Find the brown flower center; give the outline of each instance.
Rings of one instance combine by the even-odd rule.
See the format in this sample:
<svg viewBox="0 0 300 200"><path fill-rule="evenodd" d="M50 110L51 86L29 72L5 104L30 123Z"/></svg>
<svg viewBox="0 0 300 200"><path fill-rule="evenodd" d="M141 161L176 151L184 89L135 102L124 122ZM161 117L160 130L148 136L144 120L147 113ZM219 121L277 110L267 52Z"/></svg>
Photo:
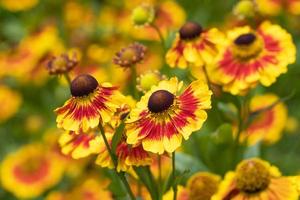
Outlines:
<svg viewBox="0 0 300 200"><path fill-rule="evenodd" d="M165 90L157 90L159 91L155 91L150 97L148 103L148 108L151 112L155 113L159 113L164 111L166 110L173 104L174 100L174 95L171 93Z"/></svg>
<svg viewBox="0 0 300 200"><path fill-rule="evenodd" d="M90 94L91 93L98 87L98 83L96 79L92 76L87 74L77 76L72 82L71 85L71 92L72 96L79 97L85 96Z"/></svg>
<svg viewBox="0 0 300 200"><path fill-rule="evenodd" d="M270 182L270 176L271 176L268 170L265 165L257 160L247 160L249 161L245 161L238 167L237 172L236 182L238 189L239 189L244 192L249 193L253 193L261 191L267 188Z"/></svg>
<svg viewBox="0 0 300 200"><path fill-rule="evenodd" d="M203 30L201 26L198 23L194 22L187 22L180 28L179 32L180 36L180 38L184 40L193 39L197 37L201 34Z"/></svg>
<svg viewBox="0 0 300 200"><path fill-rule="evenodd" d="M235 42L236 45L249 45L253 43L256 39L256 36L252 33L246 33L248 34L243 34L236 38L234 42Z"/></svg>

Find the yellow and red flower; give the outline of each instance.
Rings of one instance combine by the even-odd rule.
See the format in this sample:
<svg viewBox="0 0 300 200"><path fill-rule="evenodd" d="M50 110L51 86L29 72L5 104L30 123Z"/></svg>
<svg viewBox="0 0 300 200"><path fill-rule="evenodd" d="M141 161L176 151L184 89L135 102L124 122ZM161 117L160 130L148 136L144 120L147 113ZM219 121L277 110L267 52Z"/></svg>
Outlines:
<svg viewBox="0 0 300 200"><path fill-rule="evenodd" d="M198 172L189 178L188 182L186 187L180 186L178 186L178 195L177 199L180 200L211 200L211 197L217 192L221 178L220 176L207 172ZM173 191L171 190L164 195L163 200L172 200L173 198Z"/></svg>
<svg viewBox="0 0 300 200"><path fill-rule="evenodd" d="M188 189L180 185L178 185L177 188L178 192L177 193L177 200L189 200L189 193ZM163 196L163 200L173 200L174 198L174 192L173 190L170 190Z"/></svg>
<svg viewBox="0 0 300 200"><path fill-rule="evenodd" d="M127 143L135 145L142 143L143 148L147 151L162 154L166 151L169 152L173 152L181 145L182 137L187 140L191 134L193 132L200 129L207 116L205 109L210 109L211 105L210 97L212 93L208 88L207 84L199 80L191 83L184 91L181 95L177 96L177 92L181 89L182 83L175 77L168 80L161 81L157 86L153 86L141 99L141 100L131 112L129 117L126 121L127 125Z"/></svg>
<svg viewBox="0 0 300 200"><path fill-rule="evenodd" d="M279 15L282 10L286 8L288 12L292 13L290 14L299 15L300 13L300 1L298 0L255 0L255 2L258 12L264 15L268 15L273 16Z"/></svg>
<svg viewBox="0 0 300 200"><path fill-rule="evenodd" d="M1 111L0 118L0 123L5 121L7 120L17 113L20 107L22 102L22 98L20 94L18 92L14 91L8 87L4 85L0 85L0 101L2 102L0 106Z"/></svg>
<svg viewBox="0 0 300 200"><path fill-rule="evenodd" d="M10 12L15 12L19 11L28 10L32 8L38 4L39 2L39 0L24 0L20 1L8 0L0 0L0 6L7 10L12 11Z"/></svg>
<svg viewBox="0 0 300 200"><path fill-rule="evenodd" d="M94 177L90 177L85 180L80 184L72 189L72 191L66 195L66 199L79 200L113 200L112 194L107 188L108 185L106 180L98 180L94 175Z"/></svg>
<svg viewBox="0 0 300 200"><path fill-rule="evenodd" d="M110 121L116 110L119 106L120 97L123 96L117 91L117 87L113 87L108 83L98 84L97 80L93 77L84 73L83 75L80 75L73 80L71 84L71 91L72 97L65 103L63 107L58 108L54 111L58 114L56 121L58 127L66 130L73 131L79 131L81 128L83 132L87 132L90 129L97 128L100 122L102 124Z"/></svg>
<svg viewBox="0 0 300 200"><path fill-rule="evenodd" d="M207 172L199 172L190 177L187 183L187 188L189 191L189 199L198 200L210 200L213 195L217 192L219 185L221 181L221 177L217 175Z"/></svg>
<svg viewBox="0 0 300 200"><path fill-rule="evenodd" d="M221 182L220 187L217 193L213 196L211 200L222 200L226 199L231 200L268 200L272 199L281 200L297 200L299 195L298 193L296 184L294 182L294 178L281 176L281 174L276 167L271 165L267 162L257 158L252 158L254 159L245 160L240 163L236 168L235 172L228 172L225 177L225 179Z"/></svg>
<svg viewBox="0 0 300 200"><path fill-rule="evenodd" d="M61 135L59 139L59 143L62 149L61 149L63 154L68 155L75 159L83 158L88 156L92 154L98 154L101 149L105 148L105 145L103 140L101 136L97 135L95 131L91 131L87 133L70 131L67 131Z"/></svg>
<svg viewBox="0 0 300 200"><path fill-rule="evenodd" d="M251 99L250 104L250 116L253 115L253 119L248 126L245 131L241 132L241 139L242 141L246 140L249 145L253 145L260 141L270 144L277 142L281 138L282 132L285 127L287 120L287 108L282 102L278 102L279 98L275 95L271 94L263 94L265 95L256 96Z"/></svg>
<svg viewBox="0 0 300 200"><path fill-rule="evenodd" d="M64 168L55 157L51 152L45 150L42 145L38 144L32 144L23 147L17 151L10 154L2 161L0 175L3 188L13 193L16 197L21 198L33 198L41 195L44 191L53 186L61 179L63 174Z"/></svg>
<svg viewBox="0 0 300 200"><path fill-rule="evenodd" d="M248 26L234 28L234 29L227 32L228 39L224 46L214 61L207 68L210 80L214 83L222 85L224 90L236 95L237 94L243 95L251 88L255 87L259 82L265 86L269 86L274 82L279 75L287 71L287 66L295 62L296 50L290 34L288 33L278 25L274 25L267 21L261 24L255 31Z"/></svg>
<svg viewBox="0 0 300 200"><path fill-rule="evenodd" d="M176 36L176 37L172 45L171 49L169 49L166 55L166 63L172 67L186 68L190 65L198 66L196 67L201 67L208 63L212 62L213 58L217 55L218 51L218 44L223 42L223 34L215 28L210 29L205 31L198 23L194 22L186 22L180 29Z"/></svg>
<svg viewBox="0 0 300 200"><path fill-rule="evenodd" d="M152 160L152 155L144 150L141 145L135 146L129 145L124 141L126 140L122 140L118 145L116 149L116 154L118 161L117 171L125 171L129 170L131 166L146 166L151 164L153 159ZM96 164L100 165L102 167L114 168L114 165L112 160L107 150L100 152L98 157L96 161ZM108 142L111 143L111 140Z"/></svg>

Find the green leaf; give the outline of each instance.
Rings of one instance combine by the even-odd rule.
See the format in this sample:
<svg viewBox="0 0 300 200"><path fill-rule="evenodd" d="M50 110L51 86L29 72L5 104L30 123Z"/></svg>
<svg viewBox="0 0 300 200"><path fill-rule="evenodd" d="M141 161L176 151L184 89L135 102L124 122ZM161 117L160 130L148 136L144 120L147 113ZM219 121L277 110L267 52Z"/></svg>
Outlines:
<svg viewBox="0 0 300 200"><path fill-rule="evenodd" d="M145 186L149 192L153 200L158 199L158 190L152 174L148 166L146 167L133 167L135 171L139 178Z"/></svg>
<svg viewBox="0 0 300 200"><path fill-rule="evenodd" d="M118 126L112 139L112 149L113 153L115 153L117 146L122 138L125 126L125 123L122 121L120 125Z"/></svg>
<svg viewBox="0 0 300 200"><path fill-rule="evenodd" d="M218 102L217 106L218 108L222 113L225 118L226 119L230 121L236 121L238 118L238 111L236 106L232 103L228 103Z"/></svg>
<svg viewBox="0 0 300 200"><path fill-rule="evenodd" d="M230 124L226 123L224 124L222 124L211 136L216 144L229 144L233 142L235 140L233 139L232 126Z"/></svg>
<svg viewBox="0 0 300 200"><path fill-rule="evenodd" d="M194 173L198 171L208 171L207 165L206 167L199 159L198 159L190 155L184 153L178 152L180 153L176 153L176 157L175 162L176 170L182 172L183 172L189 169L190 173Z"/></svg>

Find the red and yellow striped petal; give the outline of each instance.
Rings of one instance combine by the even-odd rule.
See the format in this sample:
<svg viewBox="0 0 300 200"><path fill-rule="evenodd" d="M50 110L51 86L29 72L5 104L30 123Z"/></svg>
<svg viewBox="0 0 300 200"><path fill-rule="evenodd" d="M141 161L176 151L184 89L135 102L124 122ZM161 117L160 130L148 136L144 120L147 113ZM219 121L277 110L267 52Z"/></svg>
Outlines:
<svg viewBox="0 0 300 200"><path fill-rule="evenodd" d="M72 131L67 131L61 135L59 139L59 143L61 147L61 150L64 155L70 155L72 158L77 159L86 157L92 154L94 154L98 153L101 149L105 148L105 145L103 140L101 136L97 136L95 132L84 133L80 132L81 133L76 133Z"/></svg>
<svg viewBox="0 0 300 200"><path fill-rule="evenodd" d="M133 109L127 122L127 142L130 144L135 144L142 143L144 150L152 152L162 154L166 151L169 152L174 152L181 144L182 138L188 139L191 133L201 128L202 124L206 120L207 115L204 109L210 109L210 98L212 94L205 82L199 81L195 81L185 89L183 93L175 98L175 103L167 110L161 113L152 113L148 108L148 101L152 93L159 90L166 90L175 95L180 85L181 85L176 78L173 78L168 81L162 81L159 85L154 87L142 97L141 101L137 103L137 108Z"/></svg>
<svg viewBox="0 0 300 200"><path fill-rule="evenodd" d="M277 104L263 112L257 115L247 128L246 131L242 132L241 136L241 140L247 140L248 145L253 145L260 141L270 144L277 142L280 139L287 120L287 109L282 102L278 103L279 98L275 95L271 94L264 94L266 95L256 96L251 99L250 106L250 113L257 112L260 110L267 108L277 102Z"/></svg>
<svg viewBox="0 0 300 200"><path fill-rule="evenodd" d="M147 152L139 145L140 146L134 146L128 145L125 141L121 141L118 145L116 151L116 155L118 159L118 162L117 171L127 171L133 166L143 166L150 165L152 162L152 156ZM100 152L98 158L97 156L96 164L100 165L102 167L107 167L111 169L115 167L114 166L113 161L112 161L108 151L106 150L101 152Z"/></svg>
<svg viewBox="0 0 300 200"><path fill-rule="evenodd" d="M61 107L55 110L57 114L57 118L56 120L58 128L62 128L66 130L73 131L79 131L81 128L83 132L87 132L90 129L96 128L100 123L102 124L110 121L116 110L119 106L119 103L121 94L116 91L117 87L113 87L109 84L104 84L98 87L94 92L87 96L81 97L73 97L66 102L63 107Z"/></svg>
<svg viewBox="0 0 300 200"><path fill-rule="evenodd" d="M295 46L293 43L291 35L279 26L266 21L261 24L255 33L256 39L254 43L244 50L242 48L237 48L234 42L241 35L255 32L248 26L236 28L228 32L228 41L224 42L224 46L220 54L216 58L214 62L207 68L210 80L216 84L222 85L224 90L236 95L243 95L250 89L256 86L259 82L265 86L269 86L276 81L276 78L281 74L287 72L287 65L294 63L296 53ZM245 54L249 54L246 58L241 58L238 56Z"/></svg>
<svg viewBox="0 0 300 200"><path fill-rule="evenodd" d="M203 32L198 38L191 40L187 41L181 40L179 34L177 34L175 39L171 48L166 55L166 62L172 67L186 68L190 65L195 65L193 66L201 67L210 62L211 62L218 52L218 45L223 42L224 37L222 33L215 28L208 30Z"/></svg>

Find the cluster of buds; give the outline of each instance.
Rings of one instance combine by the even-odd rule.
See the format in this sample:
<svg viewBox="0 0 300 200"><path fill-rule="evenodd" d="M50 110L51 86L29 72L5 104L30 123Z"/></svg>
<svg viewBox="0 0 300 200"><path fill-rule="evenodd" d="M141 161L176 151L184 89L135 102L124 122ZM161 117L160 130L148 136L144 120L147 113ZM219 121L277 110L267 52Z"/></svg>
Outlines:
<svg viewBox="0 0 300 200"><path fill-rule="evenodd" d="M46 68L51 75L60 75L68 72L75 68L78 65L79 61L79 60L74 52L71 57L70 55L64 53L58 56L53 56L52 59L51 57L47 63Z"/></svg>
<svg viewBox="0 0 300 200"><path fill-rule="evenodd" d="M113 57L113 61L115 64L125 68L131 67L131 66L140 62L144 59L145 53L147 49L144 45L137 43L133 43L128 46L123 48L118 52L116 53L114 59Z"/></svg>

